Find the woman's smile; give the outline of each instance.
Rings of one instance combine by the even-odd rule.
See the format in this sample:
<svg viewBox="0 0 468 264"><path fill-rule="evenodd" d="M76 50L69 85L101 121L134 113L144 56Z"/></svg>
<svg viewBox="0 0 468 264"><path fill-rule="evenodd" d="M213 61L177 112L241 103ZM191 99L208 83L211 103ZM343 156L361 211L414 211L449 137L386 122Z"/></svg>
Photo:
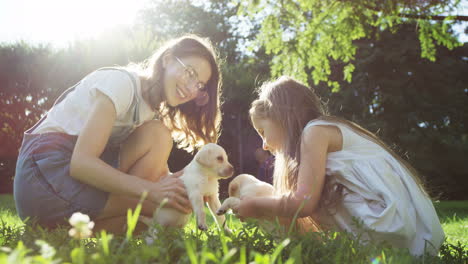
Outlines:
<svg viewBox="0 0 468 264"><path fill-rule="evenodd" d="M185 99L187 96L186 92L184 92L184 90L177 85L176 86L176 90L180 98Z"/></svg>
<svg viewBox="0 0 468 264"><path fill-rule="evenodd" d="M164 82L164 86L165 98L168 104L172 106L183 104L194 99L199 92L196 85L201 83L206 84L209 80L211 76L211 70L209 62L206 59L195 56L189 56L180 59L175 57L171 60L168 63L165 67ZM189 79L195 77L186 76L189 70L193 71L196 76L196 79Z"/></svg>

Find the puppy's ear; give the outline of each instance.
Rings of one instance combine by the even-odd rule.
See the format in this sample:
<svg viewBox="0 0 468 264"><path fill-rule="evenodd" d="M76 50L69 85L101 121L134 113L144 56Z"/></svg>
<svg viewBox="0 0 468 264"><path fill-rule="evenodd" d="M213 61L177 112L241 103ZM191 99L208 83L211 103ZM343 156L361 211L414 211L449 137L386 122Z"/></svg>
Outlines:
<svg viewBox="0 0 468 264"><path fill-rule="evenodd" d="M239 186L237 183L233 182L232 182L229 184L228 193L230 197L234 197L237 192L238 192Z"/></svg>
<svg viewBox="0 0 468 264"><path fill-rule="evenodd" d="M204 166L208 167L212 167L213 166L212 161L212 152L210 149L206 149L201 151L196 155L196 161Z"/></svg>

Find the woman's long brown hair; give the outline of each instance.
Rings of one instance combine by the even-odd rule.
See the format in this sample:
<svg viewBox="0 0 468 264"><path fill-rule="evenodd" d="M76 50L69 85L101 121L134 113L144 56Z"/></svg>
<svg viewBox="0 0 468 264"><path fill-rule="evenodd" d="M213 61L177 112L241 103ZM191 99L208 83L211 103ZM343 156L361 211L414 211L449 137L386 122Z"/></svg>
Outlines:
<svg viewBox="0 0 468 264"><path fill-rule="evenodd" d="M186 35L168 42L156 51L153 55L147 62L141 73L147 77L149 85L162 87L164 70L163 63L164 56L176 56L180 58L191 56L198 56L208 61L211 67L211 76L206 85L209 100L207 104L199 107L193 100L176 107L172 107L164 103L159 107L160 118L171 131L173 138L179 147L191 152L207 143L213 142L217 142L219 136L221 119L220 102L221 85L222 81L217 54L213 46L209 40L195 35Z"/></svg>

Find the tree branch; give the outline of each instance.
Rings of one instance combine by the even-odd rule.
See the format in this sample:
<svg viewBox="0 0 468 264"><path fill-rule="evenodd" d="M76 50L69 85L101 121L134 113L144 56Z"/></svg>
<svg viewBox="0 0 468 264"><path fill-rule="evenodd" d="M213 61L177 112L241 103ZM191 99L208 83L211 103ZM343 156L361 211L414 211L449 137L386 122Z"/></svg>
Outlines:
<svg viewBox="0 0 468 264"><path fill-rule="evenodd" d="M450 17L450 20L464 21L468 21L468 16L456 15L458 16L450 16L432 15L422 15L404 14L398 14L399 17L411 18L415 19L434 20L444 20L449 17Z"/></svg>
<svg viewBox="0 0 468 264"><path fill-rule="evenodd" d="M432 15L425 15L407 14L396 14L397 16L402 17L415 19L434 20L442 21L449 17L450 17L450 20L464 21L468 21L468 16L460 15L452 16ZM366 8L377 12L382 12L378 8L371 6L367 4L363 3L362 5Z"/></svg>

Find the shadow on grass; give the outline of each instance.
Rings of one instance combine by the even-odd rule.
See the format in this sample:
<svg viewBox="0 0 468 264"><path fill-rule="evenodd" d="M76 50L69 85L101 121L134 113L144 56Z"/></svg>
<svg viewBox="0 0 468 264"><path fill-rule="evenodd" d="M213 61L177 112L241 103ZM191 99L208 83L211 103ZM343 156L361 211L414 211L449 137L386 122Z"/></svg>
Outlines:
<svg viewBox="0 0 468 264"><path fill-rule="evenodd" d="M458 218L463 219L467 219L468 217L468 201L441 201L443 202L438 202L434 203L436 210L441 221L441 222L445 222L450 219L453 219L454 215Z"/></svg>

